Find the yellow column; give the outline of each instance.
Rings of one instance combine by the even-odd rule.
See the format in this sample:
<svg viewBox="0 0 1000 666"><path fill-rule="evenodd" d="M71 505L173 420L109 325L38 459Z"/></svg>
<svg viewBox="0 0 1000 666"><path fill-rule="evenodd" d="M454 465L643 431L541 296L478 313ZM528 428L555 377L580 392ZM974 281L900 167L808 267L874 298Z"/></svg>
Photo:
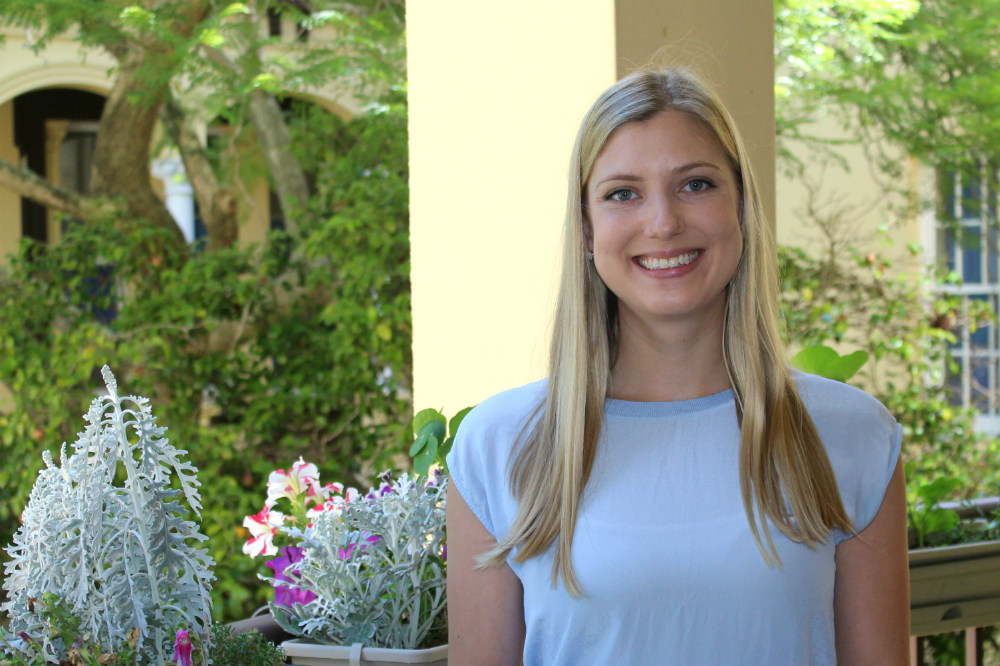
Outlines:
<svg viewBox="0 0 1000 666"><path fill-rule="evenodd" d="M45 126L45 142L46 180L55 185L61 185L61 149L68 130L69 121L61 120L47 120ZM48 243L53 245L59 243L61 236L61 216L50 211L47 215L47 237Z"/></svg>
<svg viewBox="0 0 1000 666"><path fill-rule="evenodd" d="M512 0L502 4L447 0L423 0L407 3L414 392L414 408L437 407L450 413L499 391L543 377L557 280L569 154L582 115L600 92L637 64L646 64L662 46L673 44L694 55L692 64L703 64L746 131L773 202L773 11L770 0L680 2L668 0L652 3L618 0Z"/></svg>
<svg viewBox="0 0 1000 666"><path fill-rule="evenodd" d="M616 15L619 77L650 61L668 65L684 65L696 70L716 88L744 136L754 164L766 212L773 225L775 205L775 177L774 56L774 21L773 0L700 0L696 2L673 0L617 0Z"/></svg>
<svg viewBox="0 0 1000 666"><path fill-rule="evenodd" d="M0 246L0 265L6 264L8 255L17 252L21 237L21 200L19 195L9 189L0 187ZM14 101L9 101L0 105L0 158L12 164L20 164L20 154L14 141L13 114Z"/></svg>

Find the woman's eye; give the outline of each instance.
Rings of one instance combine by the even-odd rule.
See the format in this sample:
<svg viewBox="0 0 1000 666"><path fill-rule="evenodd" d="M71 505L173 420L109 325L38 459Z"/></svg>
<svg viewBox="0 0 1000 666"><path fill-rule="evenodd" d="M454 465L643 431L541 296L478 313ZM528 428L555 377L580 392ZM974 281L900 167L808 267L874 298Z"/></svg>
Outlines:
<svg viewBox="0 0 1000 666"><path fill-rule="evenodd" d="M712 183L707 180L697 178L690 181L685 185L684 189L691 192L702 192L712 187Z"/></svg>
<svg viewBox="0 0 1000 666"><path fill-rule="evenodd" d="M627 189L616 189L607 194L605 199L623 202L629 201L635 198L635 193Z"/></svg>

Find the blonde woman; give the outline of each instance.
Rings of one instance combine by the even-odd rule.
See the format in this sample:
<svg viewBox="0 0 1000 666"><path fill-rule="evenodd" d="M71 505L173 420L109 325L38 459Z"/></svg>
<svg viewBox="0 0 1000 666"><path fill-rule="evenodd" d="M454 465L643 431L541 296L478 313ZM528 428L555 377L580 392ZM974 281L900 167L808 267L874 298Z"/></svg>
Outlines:
<svg viewBox="0 0 1000 666"><path fill-rule="evenodd" d="M548 379L485 400L464 421L448 463L452 474L448 508L450 661L454 664L881 664L907 662L908 608L904 484L899 463L901 428L878 401L846 385L788 370L778 330L778 292L773 229L764 218L747 154L731 118L713 93L688 72L672 71L635 73L604 92L584 118L572 155L562 274Z"/></svg>

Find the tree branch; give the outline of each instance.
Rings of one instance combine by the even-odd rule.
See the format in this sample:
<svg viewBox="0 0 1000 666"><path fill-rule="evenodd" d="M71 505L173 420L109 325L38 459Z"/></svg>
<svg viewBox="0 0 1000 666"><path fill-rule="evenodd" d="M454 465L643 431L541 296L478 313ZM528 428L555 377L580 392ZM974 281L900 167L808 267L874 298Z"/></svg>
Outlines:
<svg viewBox="0 0 1000 666"><path fill-rule="evenodd" d="M256 89L249 96L249 116L262 147L271 172L272 180L281 204L287 230L294 233L295 225L290 213L305 206L309 194L308 182L299 162L292 153L290 136L280 108L274 96L260 89ZM212 62L238 76L242 74L241 69L221 51L215 48L203 45L202 49Z"/></svg>
<svg viewBox="0 0 1000 666"><path fill-rule="evenodd" d="M231 190L220 185L205 148L197 134L187 121L187 116L176 100L168 94L160 111L160 118L179 150L207 230L206 249L210 251L233 246L237 239L237 201Z"/></svg>
<svg viewBox="0 0 1000 666"><path fill-rule="evenodd" d="M0 159L0 186L5 187L53 211L61 212L78 219L86 217L86 200L77 193L59 187L50 183L29 169L13 165Z"/></svg>

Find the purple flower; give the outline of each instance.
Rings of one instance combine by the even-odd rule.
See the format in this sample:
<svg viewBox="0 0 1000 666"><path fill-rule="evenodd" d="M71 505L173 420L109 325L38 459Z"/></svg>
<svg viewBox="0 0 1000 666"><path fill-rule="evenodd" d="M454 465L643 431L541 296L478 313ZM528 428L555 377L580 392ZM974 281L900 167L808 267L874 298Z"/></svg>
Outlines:
<svg viewBox="0 0 1000 666"><path fill-rule="evenodd" d="M272 585L275 589L275 603L282 606L291 607L296 603L307 604L315 599L316 595L312 591L283 583L295 583L291 577L296 575L300 572L292 566L303 559L303 549L292 546L285 546L281 548L281 556L274 558L265 564L276 573Z"/></svg>
<svg viewBox="0 0 1000 666"><path fill-rule="evenodd" d="M365 548L370 544L374 544L381 540L381 537L370 534L367 536L362 535L362 542L349 544L347 548L338 548L338 555L341 560L348 560L355 548L361 549Z"/></svg>
<svg viewBox="0 0 1000 666"><path fill-rule="evenodd" d="M178 666L192 666L192 661L191 657L192 649L192 645L188 630L177 630L174 645L174 659Z"/></svg>
<svg viewBox="0 0 1000 666"><path fill-rule="evenodd" d="M441 556L443 560L447 561L447 543L442 546Z"/></svg>

